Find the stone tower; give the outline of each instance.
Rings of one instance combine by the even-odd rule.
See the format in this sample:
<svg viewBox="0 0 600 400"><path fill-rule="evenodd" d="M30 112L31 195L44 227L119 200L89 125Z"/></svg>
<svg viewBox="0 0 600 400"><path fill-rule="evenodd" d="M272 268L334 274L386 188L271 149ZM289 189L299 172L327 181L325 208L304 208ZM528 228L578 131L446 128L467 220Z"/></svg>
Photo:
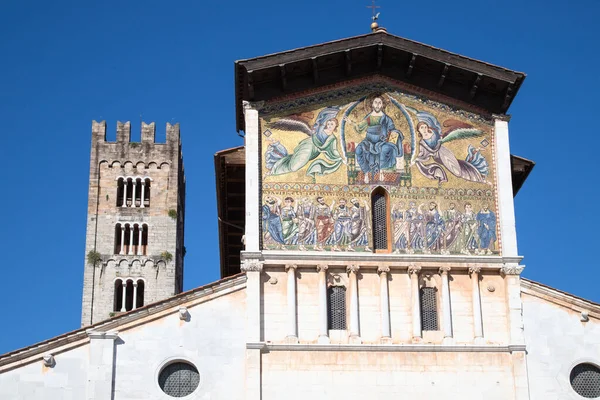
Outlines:
<svg viewBox="0 0 600 400"><path fill-rule="evenodd" d="M82 325L92 324L110 317L174 295L182 291L183 283L185 193L185 181L180 139L179 125L166 124L166 143L155 143L155 123L142 123L141 143L130 142L130 123L117 123L117 142L106 142L106 123L93 121L90 170L82 311Z"/></svg>

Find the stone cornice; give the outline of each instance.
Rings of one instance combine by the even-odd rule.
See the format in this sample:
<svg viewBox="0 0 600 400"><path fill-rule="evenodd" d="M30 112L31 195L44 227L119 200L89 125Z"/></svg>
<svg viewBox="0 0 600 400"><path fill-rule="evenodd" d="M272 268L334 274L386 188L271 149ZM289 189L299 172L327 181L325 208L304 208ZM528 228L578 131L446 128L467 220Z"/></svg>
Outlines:
<svg viewBox="0 0 600 400"><path fill-rule="evenodd" d="M573 295L544 285L527 279L520 278L521 292L556 304L572 310L578 312L586 311L590 317L600 320L600 304L596 303L590 301Z"/></svg>
<svg viewBox="0 0 600 400"><path fill-rule="evenodd" d="M526 352L526 345L472 345L468 344L464 345L440 345L418 344L274 344L261 342L246 343L246 349L260 349L264 351L336 351L367 352L450 352L511 353L517 351Z"/></svg>

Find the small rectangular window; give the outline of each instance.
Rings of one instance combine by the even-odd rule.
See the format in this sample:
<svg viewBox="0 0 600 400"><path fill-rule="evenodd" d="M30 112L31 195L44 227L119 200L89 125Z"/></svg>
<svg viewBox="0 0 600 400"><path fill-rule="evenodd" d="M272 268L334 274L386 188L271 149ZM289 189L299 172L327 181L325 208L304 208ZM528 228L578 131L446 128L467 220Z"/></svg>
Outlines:
<svg viewBox="0 0 600 400"><path fill-rule="evenodd" d="M374 249L375 251L382 250L388 250L388 223L387 200L385 194L374 192L372 196L373 229L373 235Z"/></svg>
<svg viewBox="0 0 600 400"><path fill-rule="evenodd" d="M328 289L328 329L333 330L346 330L346 291L345 287L339 286L333 286Z"/></svg>
<svg viewBox="0 0 600 400"><path fill-rule="evenodd" d="M437 292L436 288L430 287L424 287L420 289L420 299L421 313L422 331L438 331L437 299Z"/></svg>

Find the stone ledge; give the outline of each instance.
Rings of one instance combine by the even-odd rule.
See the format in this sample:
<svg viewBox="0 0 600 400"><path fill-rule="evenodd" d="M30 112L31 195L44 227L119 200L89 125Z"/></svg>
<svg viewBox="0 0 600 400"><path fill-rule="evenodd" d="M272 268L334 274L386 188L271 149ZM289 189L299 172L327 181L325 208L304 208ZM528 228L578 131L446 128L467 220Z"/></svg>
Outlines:
<svg viewBox="0 0 600 400"><path fill-rule="evenodd" d="M336 351L369 352L470 352L493 353L510 353L519 351L526 352L526 345L440 345L418 344L335 344L272 344L264 342L249 342L245 344L247 349L260 349L266 351Z"/></svg>

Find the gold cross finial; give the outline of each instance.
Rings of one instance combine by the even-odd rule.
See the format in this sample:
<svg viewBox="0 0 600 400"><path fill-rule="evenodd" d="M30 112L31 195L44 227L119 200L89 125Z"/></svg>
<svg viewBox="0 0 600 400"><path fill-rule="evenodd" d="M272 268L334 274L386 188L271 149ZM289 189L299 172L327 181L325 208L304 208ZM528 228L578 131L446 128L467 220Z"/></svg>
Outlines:
<svg viewBox="0 0 600 400"><path fill-rule="evenodd" d="M376 22L379 17L380 12L376 12L377 8L378 9L382 7L375 5L376 0L370 0L372 1L372 5L365 7L373 9L372 10L372 19L371 28L373 31L379 27L378 23Z"/></svg>

